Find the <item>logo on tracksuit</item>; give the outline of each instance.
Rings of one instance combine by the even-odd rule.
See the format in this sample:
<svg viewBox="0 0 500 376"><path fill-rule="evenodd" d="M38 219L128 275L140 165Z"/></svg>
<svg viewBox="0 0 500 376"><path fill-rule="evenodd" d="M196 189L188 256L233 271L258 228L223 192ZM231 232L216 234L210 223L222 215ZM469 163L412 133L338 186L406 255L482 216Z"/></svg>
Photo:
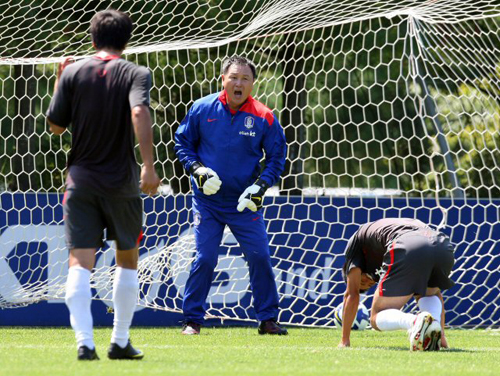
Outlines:
<svg viewBox="0 0 500 376"><path fill-rule="evenodd" d="M194 226L196 226L200 225L201 221L201 219L202 217L200 212L195 212L193 218L193 222Z"/></svg>
<svg viewBox="0 0 500 376"><path fill-rule="evenodd" d="M249 129L253 128L254 124L254 118L250 116L247 116L244 120L244 126L248 129Z"/></svg>
<svg viewBox="0 0 500 376"><path fill-rule="evenodd" d="M244 120L244 125L247 129L248 130L252 129L254 127L254 123L255 121L253 117L249 116L247 116ZM254 137L256 136L256 132L254 131L241 131L240 130L239 135L250 137Z"/></svg>

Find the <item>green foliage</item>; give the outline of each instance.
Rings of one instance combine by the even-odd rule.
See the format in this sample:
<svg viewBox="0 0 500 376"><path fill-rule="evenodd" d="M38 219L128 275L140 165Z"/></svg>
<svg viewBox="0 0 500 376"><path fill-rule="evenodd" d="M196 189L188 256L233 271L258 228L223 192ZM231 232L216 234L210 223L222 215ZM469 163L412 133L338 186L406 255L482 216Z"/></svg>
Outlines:
<svg viewBox="0 0 500 376"><path fill-rule="evenodd" d="M475 32L466 33L463 40L457 41L448 36L451 25L426 25L419 22L420 40L411 39L407 17L379 18L266 37L237 40L220 45L191 48L171 48L180 40L219 40L233 32L241 31L250 20L250 14L266 2L199 1L180 8L177 2L168 2L161 7L157 2L120 1L86 2L78 0L54 3L54 9L67 14L67 28L58 27L42 0L32 2L20 1L4 11L5 17L0 22L2 56L30 57L31 51L39 51L38 56L60 56L70 53L85 55L92 51L88 34L88 24L95 10L114 7L138 16L131 47L148 46L167 40L172 44L153 52L127 54L125 58L150 69L153 77L151 100L158 172L175 193L189 191L189 182L173 151L175 131L193 102L201 97L221 90L220 73L222 59L235 53L247 55L257 63L260 72L253 95L274 110L285 130L289 148L288 160L281 188L287 193L301 193L305 187L331 188L396 189L410 196L433 196L439 182L440 196L451 196L454 175L450 160L454 163L459 184L469 197L499 197L500 156L498 151L500 123L499 60L491 55L487 63L472 64L449 53L460 46L472 46L491 49L500 42L500 36L493 20L477 20ZM70 135L52 136L47 133L44 115L51 97L55 68L54 64L39 64L32 66L0 66L0 189L54 191L63 188L64 165L70 145ZM26 35L26 44L13 45L7 34L17 19L38 20L37 11L48 21ZM424 55L416 55L412 46L419 42ZM446 154L438 142L441 135L450 151ZM422 65L420 76L416 78L414 67ZM439 31L446 37L439 39L433 34ZM59 28L63 33L48 33ZM442 135L436 121L443 125ZM426 93L432 101L425 101Z"/></svg>
<svg viewBox="0 0 500 376"><path fill-rule="evenodd" d="M500 197L500 100L495 101L491 96L492 92L488 91L483 92L479 89L464 84L456 89L461 94L458 98L450 95L440 97L438 101L440 112L446 120L450 148L459 167L459 177L469 196L474 197ZM497 89L498 93L496 97L500 99L500 90Z"/></svg>

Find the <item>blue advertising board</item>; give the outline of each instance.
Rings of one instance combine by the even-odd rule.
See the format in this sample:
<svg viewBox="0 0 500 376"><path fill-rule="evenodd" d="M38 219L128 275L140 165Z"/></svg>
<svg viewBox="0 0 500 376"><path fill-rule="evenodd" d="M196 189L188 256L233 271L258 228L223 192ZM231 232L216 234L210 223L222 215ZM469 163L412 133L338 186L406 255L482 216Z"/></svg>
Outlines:
<svg viewBox="0 0 500 376"><path fill-rule="evenodd" d="M386 217L400 217L417 218L427 223L438 225L444 219L435 199L298 197L266 197L265 203L272 258L281 299L281 321L298 324L332 326L332 308L341 303L344 287L341 271L344 249L348 239L361 224ZM448 323L455 326L468 325L496 326L500 321L500 224L499 201L441 199L439 204L447 210L446 226L442 229L456 246L456 262L452 276L457 285L445 293ZM51 284L68 265L60 261L67 258L63 235L61 196L57 194L19 194L1 193L0 200L0 301L9 301L9 292L6 286L21 285L34 281ZM185 233L189 233L191 225L191 196L145 197L145 238L141 246L141 255L156 248L175 245ZM68 311L62 299L41 302L23 307L0 310L0 325L69 325ZM185 276L163 282L154 295L162 298L148 301L160 309L139 307L134 318L134 325L147 326L166 326L179 325L183 315L161 308L163 299L169 297L178 311ZM254 318L252 309L237 311L251 305L251 294L237 295L228 292L237 290L227 273L221 278L228 293L223 301L212 300L211 305L217 312L226 317ZM113 314L109 314L106 303L96 300L92 306L95 325L112 325ZM235 255L232 261L244 266L244 259L235 244L224 244L232 245L230 253ZM57 257L46 250L61 249ZM229 249L223 245L222 252L227 253ZM97 263L106 263L103 256ZM231 306L238 300L238 307ZM370 298L364 302L369 306ZM17 257L11 257L15 251Z"/></svg>

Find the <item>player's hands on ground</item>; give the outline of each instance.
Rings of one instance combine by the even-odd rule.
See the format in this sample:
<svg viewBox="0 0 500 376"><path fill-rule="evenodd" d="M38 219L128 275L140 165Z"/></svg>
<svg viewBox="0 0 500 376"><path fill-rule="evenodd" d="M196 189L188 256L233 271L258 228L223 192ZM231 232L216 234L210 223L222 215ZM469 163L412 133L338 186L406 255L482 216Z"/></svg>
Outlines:
<svg viewBox="0 0 500 376"><path fill-rule="evenodd" d="M239 198L238 203L237 209L240 213L246 208L247 208L254 212L262 208L263 200L265 192L268 188L267 184L264 180L260 179L245 190Z"/></svg>
<svg viewBox="0 0 500 376"><path fill-rule="evenodd" d="M216 172L211 169L201 165L199 167L195 168L192 173L193 177L198 188L201 191L206 195L212 195L218 192L220 188L222 183L218 176Z"/></svg>
<svg viewBox="0 0 500 376"><path fill-rule="evenodd" d="M337 347L338 348L346 348L350 347L350 340L341 340Z"/></svg>
<svg viewBox="0 0 500 376"><path fill-rule="evenodd" d="M140 188L142 192L151 196L156 194L160 184L160 180L153 166L149 166L143 165L141 172L141 179Z"/></svg>
<svg viewBox="0 0 500 376"><path fill-rule="evenodd" d="M441 341L441 348L448 349L449 347L447 340L445 336L444 331L442 332Z"/></svg>

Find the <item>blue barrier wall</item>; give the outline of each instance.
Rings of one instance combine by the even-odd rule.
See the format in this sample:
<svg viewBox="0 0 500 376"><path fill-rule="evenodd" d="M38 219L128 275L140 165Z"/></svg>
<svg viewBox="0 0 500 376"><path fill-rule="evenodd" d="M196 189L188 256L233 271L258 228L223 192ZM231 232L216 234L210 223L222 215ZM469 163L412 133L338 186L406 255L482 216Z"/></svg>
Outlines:
<svg viewBox="0 0 500 376"><path fill-rule="evenodd" d="M438 225L444 216L433 199L343 198L297 198L266 198L266 214L275 270L279 270L281 279L293 282L291 270L300 263L306 276L322 274L325 286L321 286L322 295L293 291L294 295L300 294L302 299L296 299L281 287L283 311L280 320L308 324L329 324L332 306L340 304L344 287L340 271L343 261L342 254L348 239L361 224L385 217L410 217ZM443 230L456 246L456 262L453 274L457 286L446 292L447 304L447 320L453 325L497 325L500 321L500 243L499 202L443 199L440 204L448 209L447 225ZM52 244L43 239L43 232L28 234L29 239L23 238L12 244L12 230L18 225L56 226L56 231L62 231L62 219L61 196L56 194L17 194L1 193L0 201L0 272L10 269L20 283L37 280L47 283L51 271L46 251ZM159 244L172 245L178 240L178 235L189 229L191 197L170 197L145 198L146 237L141 247L143 253ZM18 308L0 310L0 325L69 325L68 313L63 301L49 301ZM150 309L141 309L134 317L134 325L155 326L179 325L181 314ZM107 314L107 305L95 300L92 307L95 325L112 325L113 314ZM243 306L250 305L251 296L247 293L239 303ZM307 318L313 311L316 317L324 315L324 322ZM175 300L175 289L164 289ZM254 317L251 308L245 315ZM18 254L17 258L7 257L14 253ZM237 248L230 252L239 253ZM301 285L297 280L293 285Z"/></svg>

